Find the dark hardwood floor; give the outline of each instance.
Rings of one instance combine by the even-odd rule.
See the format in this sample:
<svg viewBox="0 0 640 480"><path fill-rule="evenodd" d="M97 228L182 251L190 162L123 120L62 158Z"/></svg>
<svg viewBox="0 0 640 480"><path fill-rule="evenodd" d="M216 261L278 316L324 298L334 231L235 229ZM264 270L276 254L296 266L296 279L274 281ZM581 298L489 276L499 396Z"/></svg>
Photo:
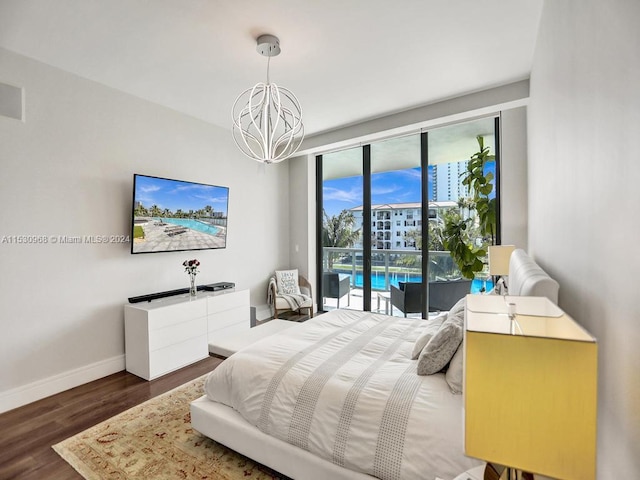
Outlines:
<svg viewBox="0 0 640 480"><path fill-rule="evenodd" d="M149 382L123 371L7 412L0 415L0 479L83 479L76 471L57 455L51 446L113 416L145 401L181 385L214 369L223 359L210 357L197 363Z"/></svg>

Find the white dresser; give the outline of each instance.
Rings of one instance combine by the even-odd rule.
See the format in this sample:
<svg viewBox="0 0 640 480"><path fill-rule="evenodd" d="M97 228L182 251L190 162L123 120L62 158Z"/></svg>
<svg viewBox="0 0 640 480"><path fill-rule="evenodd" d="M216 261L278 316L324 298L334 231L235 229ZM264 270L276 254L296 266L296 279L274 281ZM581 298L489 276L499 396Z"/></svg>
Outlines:
<svg viewBox="0 0 640 480"><path fill-rule="evenodd" d="M126 370L144 379L151 380L205 358L209 355L209 341L250 329L250 311L249 290L224 290L217 292L199 292L197 298L191 298L187 295L174 296L152 301L125 305L125 338Z"/></svg>

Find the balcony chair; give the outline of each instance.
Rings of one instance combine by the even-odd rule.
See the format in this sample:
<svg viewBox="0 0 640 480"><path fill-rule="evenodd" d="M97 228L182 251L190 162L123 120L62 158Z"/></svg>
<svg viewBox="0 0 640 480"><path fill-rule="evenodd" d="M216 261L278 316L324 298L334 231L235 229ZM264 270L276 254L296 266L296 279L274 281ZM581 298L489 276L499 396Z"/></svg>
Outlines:
<svg viewBox="0 0 640 480"><path fill-rule="evenodd" d="M429 311L447 311L451 309L459 299L463 297L470 292L471 286L471 280L462 279L447 281L437 281L429 282ZM391 313L393 316L393 307L398 308L406 317L408 313L422 313L422 283L413 282L409 283L400 282L398 288L391 284Z"/></svg>
<svg viewBox="0 0 640 480"><path fill-rule="evenodd" d="M390 286L391 296L391 315L393 315L393 307L398 308L404 315L405 318L408 313L422 313L422 283L418 282L399 282L399 288L392 285Z"/></svg>
<svg viewBox="0 0 640 480"><path fill-rule="evenodd" d="M350 306L350 275L330 272L324 272L323 277L322 292L323 298L333 298L337 299L337 308L340 308L340 299L346 295L347 295L347 306Z"/></svg>
<svg viewBox="0 0 640 480"><path fill-rule="evenodd" d="M472 281L467 279L457 279L459 280L441 281L435 281L429 282L429 311L448 311L454 306L456 302L466 295L470 293Z"/></svg>
<svg viewBox="0 0 640 480"><path fill-rule="evenodd" d="M268 286L267 301L273 311L274 319L277 319L279 314L286 311L293 311L302 314L303 309L307 311L310 318L313 318L313 308L312 289L310 284L304 276L298 274L298 270L283 270L281 271L276 271L274 276L270 278Z"/></svg>

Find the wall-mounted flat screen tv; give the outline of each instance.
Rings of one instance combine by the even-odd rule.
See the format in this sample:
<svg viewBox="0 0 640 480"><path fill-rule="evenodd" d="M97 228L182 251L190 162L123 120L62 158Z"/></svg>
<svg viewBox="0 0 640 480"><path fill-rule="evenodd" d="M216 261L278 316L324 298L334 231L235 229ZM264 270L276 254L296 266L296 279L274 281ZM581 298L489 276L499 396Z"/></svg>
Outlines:
<svg viewBox="0 0 640 480"><path fill-rule="evenodd" d="M137 174L133 176L133 201L131 254L226 248L229 188L225 187Z"/></svg>

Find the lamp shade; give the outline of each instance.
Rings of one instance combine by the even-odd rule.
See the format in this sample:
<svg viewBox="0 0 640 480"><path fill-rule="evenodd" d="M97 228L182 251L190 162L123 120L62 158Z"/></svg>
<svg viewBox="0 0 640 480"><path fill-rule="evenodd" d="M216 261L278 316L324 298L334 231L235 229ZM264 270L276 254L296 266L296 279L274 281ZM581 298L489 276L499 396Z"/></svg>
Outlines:
<svg viewBox="0 0 640 480"><path fill-rule="evenodd" d="M508 310L513 310L514 306L495 308L477 308L473 312L467 305L465 337L465 451L467 455L505 466L564 480L595 480L596 465L597 342L572 319L544 297L506 297L504 302L515 305L516 334L512 332ZM487 303L489 307L498 300L494 298ZM474 299L476 308L483 299Z"/></svg>
<svg viewBox="0 0 640 480"><path fill-rule="evenodd" d="M489 267L489 274L498 276L503 275L509 275L509 262L511 254L515 250L515 245L495 245L488 247Z"/></svg>

